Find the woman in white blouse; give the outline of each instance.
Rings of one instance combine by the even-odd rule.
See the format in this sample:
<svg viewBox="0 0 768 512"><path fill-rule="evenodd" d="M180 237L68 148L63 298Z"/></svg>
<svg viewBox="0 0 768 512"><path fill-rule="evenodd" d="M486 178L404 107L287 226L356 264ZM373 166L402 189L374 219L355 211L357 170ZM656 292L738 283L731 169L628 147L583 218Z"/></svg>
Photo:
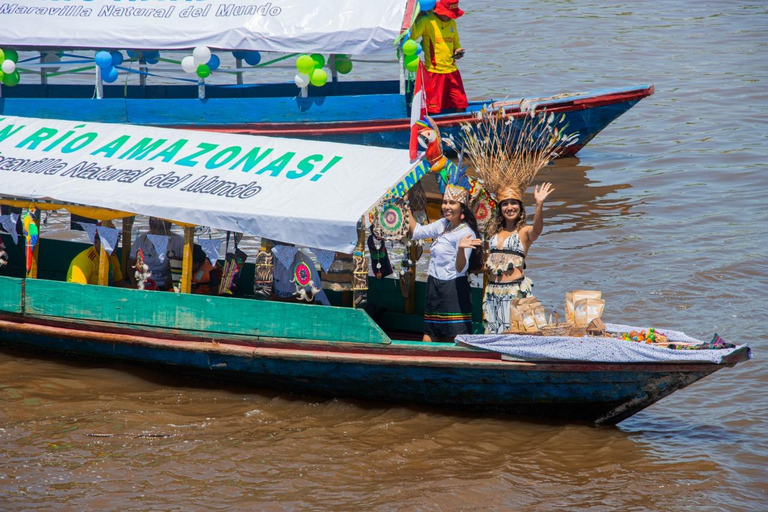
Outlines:
<svg viewBox="0 0 768 512"><path fill-rule="evenodd" d="M477 222L473 213L466 205L468 198L467 190L458 186L449 184L446 188L442 204L443 218L425 226L418 225L411 214L410 219L410 233L413 240L432 238L429 263L424 322L425 328L424 341L452 342L457 334L472 334L471 316L472 310L469 282L466 274L469 268L479 268L482 261L482 243L478 236Z"/></svg>

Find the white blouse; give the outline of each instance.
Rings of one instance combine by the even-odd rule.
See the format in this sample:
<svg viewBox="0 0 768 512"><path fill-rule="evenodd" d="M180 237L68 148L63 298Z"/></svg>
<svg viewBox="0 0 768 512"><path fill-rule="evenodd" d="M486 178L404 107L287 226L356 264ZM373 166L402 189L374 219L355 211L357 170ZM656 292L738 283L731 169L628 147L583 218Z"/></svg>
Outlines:
<svg viewBox="0 0 768 512"><path fill-rule="evenodd" d="M412 240L418 240L432 238L433 242L430 247L430 260L428 270L428 275L441 280L452 280L465 275L468 269L472 248L464 248L466 263L461 272L456 272L456 261L459 243L461 239L469 235L476 238L476 235L468 225L462 223L455 230L445 231L450 224L448 220L443 218L425 226L417 225L414 229Z"/></svg>

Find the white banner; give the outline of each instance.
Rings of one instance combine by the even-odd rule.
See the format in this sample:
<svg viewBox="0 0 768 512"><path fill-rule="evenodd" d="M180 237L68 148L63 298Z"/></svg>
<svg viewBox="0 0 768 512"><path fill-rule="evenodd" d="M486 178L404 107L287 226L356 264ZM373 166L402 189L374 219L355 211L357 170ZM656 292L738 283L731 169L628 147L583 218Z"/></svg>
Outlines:
<svg viewBox="0 0 768 512"><path fill-rule="evenodd" d="M400 32L408 0L272 0L47 0L0 0L0 47L34 47L112 49L186 49L201 45L228 50L244 50L365 54L394 51L393 42Z"/></svg>
<svg viewBox="0 0 768 512"><path fill-rule="evenodd" d="M108 208L226 230L253 234L284 242L330 250L351 253L357 240L356 224L383 194L392 191L413 168L407 151L354 145L113 124L72 122L8 116L0 118L0 195L27 200L48 200Z"/></svg>

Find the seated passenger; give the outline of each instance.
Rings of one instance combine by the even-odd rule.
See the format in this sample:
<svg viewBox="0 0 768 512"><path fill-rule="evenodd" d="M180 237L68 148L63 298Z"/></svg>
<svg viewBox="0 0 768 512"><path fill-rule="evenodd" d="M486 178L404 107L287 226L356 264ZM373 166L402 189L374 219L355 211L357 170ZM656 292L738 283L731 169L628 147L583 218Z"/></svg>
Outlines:
<svg viewBox="0 0 768 512"><path fill-rule="evenodd" d="M66 281L69 282L83 284L98 284L99 266L101 250L100 238L96 235L94 239L94 244L78 254L72 261L67 272ZM109 256L109 274L108 283L110 286L125 287L130 287L130 284L124 280L119 261L114 254Z"/></svg>
<svg viewBox="0 0 768 512"><path fill-rule="evenodd" d="M218 263L212 264L199 244L195 244L193 248L192 287L192 294L200 294L217 295L222 275L222 269Z"/></svg>
<svg viewBox="0 0 768 512"><path fill-rule="evenodd" d="M140 235L132 246L129 258L129 269L135 267L137 253L141 249L143 253L144 262L148 267L151 274L145 283L144 289L152 289L167 290L172 289L170 256L181 256L183 249L183 237L172 233L170 222L159 218L149 217L149 224L150 229L148 234L169 236L166 255L161 259L153 243L146 234ZM131 282L136 286L137 282L134 274L130 273Z"/></svg>

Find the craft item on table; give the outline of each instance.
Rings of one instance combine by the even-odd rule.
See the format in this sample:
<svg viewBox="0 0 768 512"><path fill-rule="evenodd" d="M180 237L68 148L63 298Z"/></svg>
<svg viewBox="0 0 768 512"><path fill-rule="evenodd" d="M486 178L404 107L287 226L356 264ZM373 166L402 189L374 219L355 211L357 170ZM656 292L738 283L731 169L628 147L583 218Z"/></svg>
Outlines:
<svg viewBox="0 0 768 512"><path fill-rule="evenodd" d="M271 296L273 291L274 275L274 258L272 250L270 248L271 242L262 238L262 249L257 253L255 263L254 290L255 295L263 298L267 298Z"/></svg>
<svg viewBox="0 0 768 512"><path fill-rule="evenodd" d="M363 251L355 251L353 257L354 263L353 280L352 284L353 294L353 303L355 308L363 308L367 303L368 277L368 273L367 260Z"/></svg>
<svg viewBox="0 0 768 512"><path fill-rule="evenodd" d="M138 249L136 256L136 262L134 266L135 272L135 276L137 283L137 288L140 290L153 290L158 288L155 282L150 279L151 273L148 266L144 261L144 253L142 249Z"/></svg>
<svg viewBox="0 0 768 512"><path fill-rule="evenodd" d="M288 269L292 266L294 259L298 250L295 246L280 245L276 245L271 251L274 255L278 262L284 267Z"/></svg>
<svg viewBox="0 0 768 512"><path fill-rule="evenodd" d="M352 291L352 286L354 267L353 255L343 253L336 253L334 261L328 270L322 272L322 284L323 288L335 291Z"/></svg>
<svg viewBox="0 0 768 512"><path fill-rule="evenodd" d="M29 272L32 267L34 249L38 242L39 234L38 227L34 219L36 212L36 208L30 208L22 220L23 224L23 231L26 242L26 271Z"/></svg>
<svg viewBox="0 0 768 512"><path fill-rule="evenodd" d="M219 259L222 240L202 239L197 240L206 256L210 260L211 265L215 265L218 259Z"/></svg>
<svg viewBox="0 0 768 512"><path fill-rule="evenodd" d="M96 226L96 232L98 233L102 248L111 256L117 246L119 231L115 228L103 226Z"/></svg>
<svg viewBox="0 0 768 512"><path fill-rule="evenodd" d="M154 246L158 259L161 263L164 262L167 255L168 245L170 237L165 235L157 235L148 233L146 236Z"/></svg>
<svg viewBox="0 0 768 512"><path fill-rule="evenodd" d="M579 327L586 328L591 321L597 318L601 318L605 305L605 301L601 299L591 298L587 298L585 299L581 299L574 302L574 326Z"/></svg>
<svg viewBox="0 0 768 512"><path fill-rule="evenodd" d="M275 290L277 295L283 297L293 296L300 300L308 302L318 302L324 305L331 305L322 287L322 283L312 260L305 254L301 251L298 251L290 270L282 270L279 266L275 268Z"/></svg>
<svg viewBox="0 0 768 512"><path fill-rule="evenodd" d="M400 241L407 235L409 227L409 210L408 206L403 198L392 198L383 201L377 204L372 228L378 239L392 241Z"/></svg>
<svg viewBox="0 0 768 512"><path fill-rule="evenodd" d="M247 258L247 254L239 249L235 248L235 253L226 253L222 277L218 292L219 295L232 295L236 288L240 273Z"/></svg>
<svg viewBox="0 0 768 512"><path fill-rule="evenodd" d="M323 271L327 272L330 268L336 256L334 251L327 250L315 248L311 249L314 254Z"/></svg>
<svg viewBox="0 0 768 512"><path fill-rule="evenodd" d="M574 323L574 303L579 300L589 298L602 299L602 293L597 290L573 290L573 291L566 293L565 304L565 312L566 322Z"/></svg>
<svg viewBox="0 0 768 512"><path fill-rule="evenodd" d="M431 117L426 116L415 123L418 131L418 139L419 143L425 150L425 157L430 167L430 172L440 172L446 165L448 160L443 151L443 145L441 136L437 125Z"/></svg>
<svg viewBox="0 0 768 512"><path fill-rule="evenodd" d="M642 342L647 343L666 343L668 340L667 336L662 332L650 327L647 331L644 329L618 333L613 333L610 337L618 337L626 341Z"/></svg>
<svg viewBox="0 0 768 512"><path fill-rule="evenodd" d="M11 237L15 246L18 242L18 233L16 227L18 221L19 215L16 213L10 213L12 214L4 215L0 216L0 222L3 228Z"/></svg>
<svg viewBox="0 0 768 512"><path fill-rule="evenodd" d="M371 265L374 276L378 279L381 279L392 274L393 270L388 255L385 241L377 239L372 231L367 240L367 243L371 260Z"/></svg>

